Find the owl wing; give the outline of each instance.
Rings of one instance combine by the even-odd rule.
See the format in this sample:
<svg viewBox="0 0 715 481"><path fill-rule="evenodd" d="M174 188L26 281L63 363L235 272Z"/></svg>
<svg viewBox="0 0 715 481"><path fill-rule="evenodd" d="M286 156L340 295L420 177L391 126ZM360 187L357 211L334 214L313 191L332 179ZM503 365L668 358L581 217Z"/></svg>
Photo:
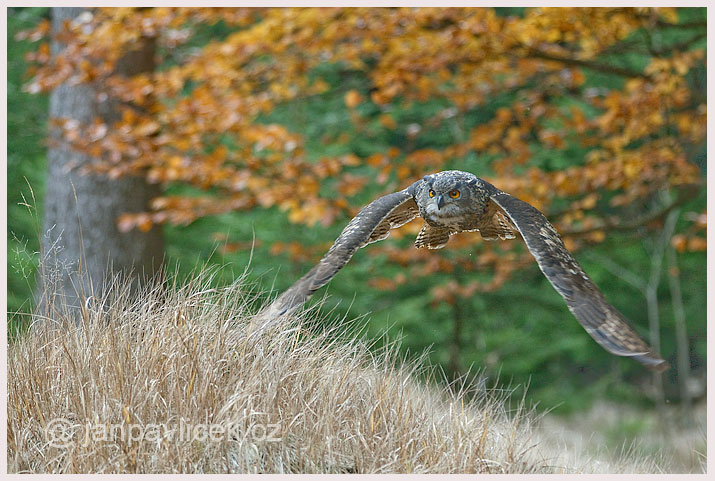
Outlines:
<svg viewBox="0 0 715 481"><path fill-rule="evenodd" d="M656 371L665 371L668 367L667 362L651 349L633 329L623 315L610 304L596 285L592 282L566 248L554 227L541 212L529 204L502 191L491 196L491 200L505 213L520 232L530 252L535 258L540 269L556 290L563 296L569 309L589 334L605 349L615 355L632 357L650 369Z"/></svg>
<svg viewBox="0 0 715 481"><path fill-rule="evenodd" d="M275 300L269 307L269 316L279 316L291 309L303 304L315 291L330 281L336 274L351 258L358 249L370 243L384 239L388 236L391 229L398 228L416 217L419 213L417 205L412 194L411 187L406 189L380 197L366 206L351 220L319 263Z"/></svg>

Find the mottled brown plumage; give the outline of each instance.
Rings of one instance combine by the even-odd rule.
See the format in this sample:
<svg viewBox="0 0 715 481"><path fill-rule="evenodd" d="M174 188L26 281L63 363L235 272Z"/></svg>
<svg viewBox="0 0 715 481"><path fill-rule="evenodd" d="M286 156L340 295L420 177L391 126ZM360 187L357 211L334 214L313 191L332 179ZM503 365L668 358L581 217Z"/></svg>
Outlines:
<svg viewBox="0 0 715 481"><path fill-rule="evenodd" d="M269 320L301 305L318 289L327 283L349 260L358 248L387 237L391 229L399 227L418 216L426 221L415 242L416 247L443 248L454 233L477 230L485 240L512 239L519 232L543 273L559 294L564 298L569 309L589 334L608 351L619 356L632 357L650 369L660 371L667 369L669 365L643 341L623 316L611 305L567 250L552 224L533 206L501 191L489 183L469 173L460 171L446 171L426 176L405 189L379 198L367 205L352 219L320 262L271 304L264 314Z"/></svg>

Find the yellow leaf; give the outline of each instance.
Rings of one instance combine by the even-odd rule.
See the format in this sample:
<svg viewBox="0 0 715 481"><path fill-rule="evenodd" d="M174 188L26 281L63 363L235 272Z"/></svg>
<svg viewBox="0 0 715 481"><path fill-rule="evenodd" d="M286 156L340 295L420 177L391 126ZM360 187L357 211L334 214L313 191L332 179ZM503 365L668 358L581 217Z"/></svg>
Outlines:
<svg viewBox="0 0 715 481"><path fill-rule="evenodd" d="M355 90L351 90L345 94L345 102L348 108L352 109L356 107L362 100L362 96Z"/></svg>
<svg viewBox="0 0 715 481"><path fill-rule="evenodd" d="M384 114L380 115L379 120L380 124L387 128L391 130L394 130L397 126L397 124L393 117L388 114Z"/></svg>

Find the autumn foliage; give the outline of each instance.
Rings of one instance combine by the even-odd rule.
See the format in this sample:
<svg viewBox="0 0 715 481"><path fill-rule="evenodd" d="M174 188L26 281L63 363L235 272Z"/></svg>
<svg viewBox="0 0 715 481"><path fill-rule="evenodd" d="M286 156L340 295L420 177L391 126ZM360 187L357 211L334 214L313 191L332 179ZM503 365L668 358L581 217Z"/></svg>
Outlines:
<svg viewBox="0 0 715 481"><path fill-rule="evenodd" d="M94 82L123 103L122 119L114 125L80 125L71 119L53 119L68 144L97 158L93 168L110 176L139 175L164 186L191 185L200 194L173 193L154 199L149 212L127 213L118 220L122 229L143 229L165 222L186 224L204 216L239 210L278 207L293 224L343 223L372 197L403 188L427 173L452 168L468 170L545 211L573 250L585 242L601 242L611 229L658 228L664 212L700 191L703 177L698 163L706 138L705 57L705 20L680 19L676 8L535 8L513 13L490 8L280 8L260 9L190 8L100 8L67 25L60 38L68 46L59 56L51 56L47 44L38 46L29 91L47 91L62 83ZM499 287L515 269L533 260L517 243L479 243L479 256L461 258L463 269L493 272L492 280L436 287L432 293L438 301ZM313 137L281 120L288 107L300 110L301 103L338 97L345 112L345 125L312 129ZM453 269L455 259L384 243L373 251L408 267L412 278ZM129 78L113 75L114 62L149 38L157 41L157 70ZM673 239L677 249L704 249L704 215L695 212L691 226ZM287 243L274 245L272 252L288 252L296 260L317 259L326 245L308 247ZM457 235L449 245L475 250L473 239ZM406 281L405 275L373 282L390 289ZM47 39L47 23L24 35L35 40ZM205 40L208 26L219 26L222 34ZM441 130L448 141L431 142L429 133ZM310 142L319 142L330 155L317 155ZM373 142L374 148L353 148L364 139ZM321 119L306 118L303 123L320 125ZM405 231L416 232L420 226L412 222ZM625 62L628 55L647 60Z"/></svg>

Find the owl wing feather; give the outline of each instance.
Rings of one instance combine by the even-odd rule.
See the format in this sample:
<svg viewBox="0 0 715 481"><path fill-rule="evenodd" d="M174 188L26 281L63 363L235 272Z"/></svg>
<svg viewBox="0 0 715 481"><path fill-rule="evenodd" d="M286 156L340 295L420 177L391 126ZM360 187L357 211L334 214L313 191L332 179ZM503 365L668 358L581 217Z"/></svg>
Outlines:
<svg viewBox="0 0 715 481"><path fill-rule="evenodd" d="M417 205L413 197L411 187L378 198L366 206L351 220L319 263L276 299L268 308L268 315L272 317L280 315L302 304L318 289L330 281L337 273L351 258L358 249L370 243L385 239L389 234L390 230L401 226L415 218L419 213Z"/></svg>
<svg viewBox="0 0 715 481"><path fill-rule="evenodd" d="M540 269L556 290L564 298L569 309L589 334L605 349L615 355L632 357L650 369L656 371L663 371L669 368L667 362L651 349L633 329L623 315L612 306L568 251L554 227L541 212L526 202L502 192L491 195L491 199L509 218L521 234L530 252L535 258Z"/></svg>
<svg viewBox="0 0 715 481"><path fill-rule="evenodd" d="M478 228L481 235L484 240L492 241L497 239L506 240L515 238L514 229L515 229L504 212L499 208L495 202L488 202L486 211L484 217L485 221L480 224Z"/></svg>

